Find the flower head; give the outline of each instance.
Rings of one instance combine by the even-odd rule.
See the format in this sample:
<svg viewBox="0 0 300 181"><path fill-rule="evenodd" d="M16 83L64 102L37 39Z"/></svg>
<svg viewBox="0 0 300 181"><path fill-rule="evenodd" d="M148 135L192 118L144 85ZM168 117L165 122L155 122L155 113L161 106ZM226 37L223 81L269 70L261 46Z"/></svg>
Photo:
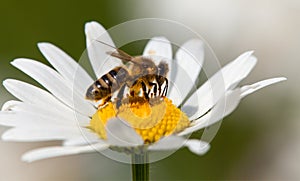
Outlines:
<svg viewBox="0 0 300 181"><path fill-rule="evenodd" d="M212 125L229 114L235 109L242 98L265 86L285 80L285 78L274 78L265 80L249 85L237 87L239 83L250 73L257 61L252 52L246 52L222 68L191 94L194 84L188 83L181 79L183 72L195 83L201 69L204 57L203 44L201 40L196 39L190 40L183 44L173 57L170 43L165 37L153 37L148 43L143 53L143 57L150 57L156 62L162 57L170 66L170 72L168 78L173 84L169 90L167 96L157 97L146 99L142 96L131 97L124 96L119 107L114 99L99 107L84 98L88 87L92 84L93 80L81 66L59 48L49 43L39 43L38 47L54 69L37 61L23 58L15 59L11 64L40 83L46 90L37 87L21 81L12 79L5 80L3 84L8 91L18 99L9 101L4 104L0 113L0 124L12 127L2 135L2 139L8 141L34 141L63 140L63 146L40 148L24 154L22 158L25 161L31 161L58 156L106 150L110 148L114 150L133 152L137 150L150 151L173 150L183 146L187 147L194 153L201 155L208 150L209 144L198 139L187 139L186 136L196 131ZM109 61L109 65L105 66L102 61L106 54L108 47L100 43L94 43L100 35L107 44L114 46L113 41L102 26L95 22L88 22L85 27L88 55L95 74L99 78L115 67L122 65L121 61L117 59ZM175 64L181 66L181 71L173 68Z"/></svg>

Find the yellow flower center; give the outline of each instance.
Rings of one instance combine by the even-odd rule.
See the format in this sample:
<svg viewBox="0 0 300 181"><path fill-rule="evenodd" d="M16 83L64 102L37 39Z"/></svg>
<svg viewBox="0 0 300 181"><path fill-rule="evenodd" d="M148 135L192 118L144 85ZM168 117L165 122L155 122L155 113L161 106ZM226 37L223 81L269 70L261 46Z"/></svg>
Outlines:
<svg viewBox="0 0 300 181"><path fill-rule="evenodd" d="M121 105L117 110L115 103L111 102L107 103L104 107L98 109L96 113L93 116L90 122L89 128L98 134L101 139L106 139L105 126L108 120L114 117L118 117L125 121L127 121L143 139L145 144L150 143L156 142L164 136L167 136L181 131L190 125L190 122L187 116L182 111L172 104L172 101L167 98L156 99L149 102L141 98L136 100L130 101L123 100Z"/></svg>

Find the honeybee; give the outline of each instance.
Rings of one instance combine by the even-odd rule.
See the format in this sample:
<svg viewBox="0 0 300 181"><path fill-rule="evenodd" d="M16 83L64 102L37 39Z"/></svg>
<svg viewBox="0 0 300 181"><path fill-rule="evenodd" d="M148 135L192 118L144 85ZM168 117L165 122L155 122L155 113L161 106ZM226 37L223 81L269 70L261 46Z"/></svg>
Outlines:
<svg viewBox="0 0 300 181"><path fill-rule="evenodd" d="M165 61L161 61L157 66L152 59L147 57L141 56L136 56L134 57L116 48L114 48L118 51L110 52L106 52L111 56L121 59L125 64L129 63L129 66L124 66L126 65L116 67L107 73L102 76L91 85L87 90L86 95L86 99L94 101L100 101L99 106L103 106L109 101L111 101L112 96L115 92L119 91L117 98L118 99L123 96L125 88L129 88L129 96L133 98L141 97L147 100L154 97L161 97L166 96L168 87L168 83L167 74L169 70L169 66Z"/></svg>

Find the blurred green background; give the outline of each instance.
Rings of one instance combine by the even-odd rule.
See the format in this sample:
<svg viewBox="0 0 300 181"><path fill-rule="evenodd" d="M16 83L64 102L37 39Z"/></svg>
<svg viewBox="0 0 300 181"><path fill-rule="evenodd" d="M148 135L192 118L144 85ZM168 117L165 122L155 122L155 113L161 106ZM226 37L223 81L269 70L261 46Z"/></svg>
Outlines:
<svg viewBox="0 0 300 181"><path fill-rule="evenodd" d="M162 1L140 1L136 0L118 1L113 0L109 1L21 1L12 0L0 2L0 81L9 78L14 78L27 81L36 85L38 84L10 65L10 61L18 57L28 57L48 64L37 49L36 44L44 41L53 43L63 49L75 59L78 60L85 48L84 25L87 21L95 20L108 28L132 19L151 17L164 18L180 22L186 25L203 36L214 50L222 65L232 60L244 51L254 49L259 61L253 72L243 83L245 84L266 78L277 76L286 76L288 81L262 90L244 99L237 110L226 118L212 144L211 150L205 155L200 157L192 154L186 149L181 149L168 158L156 163L151 164L150 173L152 180L209 180L272 179L283 179L296 180L300 179L300 168L299 97L299 85L300 9L300 3L295 0L282 1L276 0L272 1L264 0L245 1L231 0L219 1L215 0L185 1L168 0ZM130 171L130 165L118 163L98 154L85 154L45 160L29 164L20 161L21 154L31 149L47 145L54 145L60 142L26 143L14 143L0 141L0 180L129 180L131 176ZM1 85L0 105L13 98ZM0 126L0 133L7 129Z"/></svg>

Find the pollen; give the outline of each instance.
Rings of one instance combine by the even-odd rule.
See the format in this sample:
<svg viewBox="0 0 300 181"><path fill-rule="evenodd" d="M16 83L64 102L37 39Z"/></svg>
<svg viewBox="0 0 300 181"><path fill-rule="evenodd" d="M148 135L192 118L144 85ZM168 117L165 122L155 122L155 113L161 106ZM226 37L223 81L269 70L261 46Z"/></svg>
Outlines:
<svg viewBox="0 0 300 181"><path fill-rule="evenodd" d="M107 122L110 119L114 117L118 117L123 120L128 122L132 127L143 139L145 144L153 143L161 139L162 137L177 133L181 131L190 125L190 122L187 116L180 109L173 105L171 100L167 98L161 98L153 101L139 100L123 101L120 107L117 109L114 103L110 102L104 107L100 108L93 116L90 122L89 128L93 131L97 133L102 139L106 139L105 126Z"/></svg>
<svg viewBox="0 0 300 181"><path fill-rule="evenodd" d="M114 104L111 102L110 102L105 105L105 106L98 109L96 113L92 116L92 118L88 127L89 128L98 134L100 138L105 139L106 139L106 137L105 126L108 120L116 116L116 110Z"/></svg>

